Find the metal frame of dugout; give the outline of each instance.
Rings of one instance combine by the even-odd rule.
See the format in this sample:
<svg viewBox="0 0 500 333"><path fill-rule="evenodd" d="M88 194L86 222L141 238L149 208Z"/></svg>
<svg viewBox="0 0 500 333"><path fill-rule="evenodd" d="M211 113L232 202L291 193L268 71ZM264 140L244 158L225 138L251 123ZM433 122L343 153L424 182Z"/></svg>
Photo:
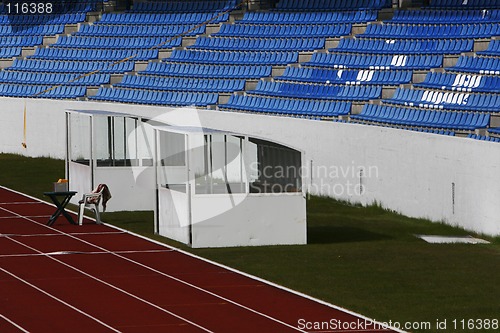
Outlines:
<svg viewBox="0 0 500 333"><path fill-rule="evenodd" d="M159 234L186 244L194 248L205 247L245 246L291 244L306 244L306 200L303 188L302 169L304 162L302 152L286 146L261 139L233 133L203 128L159 126L155 128L156 150L157 208L155 216L155 230Z"/></svg>

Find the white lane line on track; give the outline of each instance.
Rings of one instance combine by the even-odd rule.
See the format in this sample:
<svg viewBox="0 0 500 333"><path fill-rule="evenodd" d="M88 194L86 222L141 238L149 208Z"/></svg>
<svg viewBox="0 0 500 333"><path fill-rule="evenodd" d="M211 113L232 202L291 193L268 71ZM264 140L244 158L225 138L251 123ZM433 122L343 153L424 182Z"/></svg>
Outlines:
<svg viewBox="0 0 500 333"><path fill-rule="evenodd" d="M66 255L70 255L74 254L85 255L109 254L110 254L110 251L56 251L54 252L35 253L17 254L6 254L0 255L0 258L19 257L28 257L43 256ZM141 253L152 253L171 252L175 251L171 249L167 249L165 250L143 250L135 251L131 250L127 251L115 251L114 253L126 254Z"/></svg>
<svg viewBox="0 0 500 333"><path fill-rule="evenodd" d="M31 204L39 204L42 202L38 201L30 201L26 202L0 202L0 205L14 205Z"/></svg>
<svg viewBox="0 0 500 333"><path fill-rule="evenodd" d="M172 312L159 306L140 297L116 286L88 273L62 261L58 259L53 256L46 254L32 247L12 238L7 237L8 239L42 255L62 265L74 270L79 273L97 281L128 296L144 303L181 320L185 322L201 329L206 332L213 333L212 331L183 317ZM112 252L107 251L111 254Z"/></svg>
<svg viewBox="0 0 500 333"><path fill-rule="evenodd" d="M29 331L25 329L21 326L5 316L0 313L0 317L9 323L13 326L20 330L21 332L26 333L30 333Z"/></svg>
<svg viewBox="0 0 500 333"><path fill-rule="evenodd" d="M7 237L5 236L12 237L34 237L55 236L62 236L62 235L66 236L65 234L57 233L37 234L4 234L0 233L0 237ZM66 233L69 235L100 235L119 234L128 234L125 232L121 231L117 231L115 232L86 232Z"/></svg>
<svg viewBox="0 0 500 333"><path fill-rule="evenodd" d="M42 293L51 298L78 312L87 317L104 326L112 331L121 333L121 332L89 314L78 308L53 295L25 280L1 267L0 266L0 270L14 278Z"/></svg>
<svg viewBox="0 0 500 333"><path fill-rule="evenodd" d="M4 208L0 207L2 209L14 214L38 225L42 225L51 230L53 230L67 236L111 254L131 263L135 264L158 274L205 293L220 299L231 304L275 322L298 332L307 333L307 332L285 322L271 316L263 313L237 302L195 285L178 278L131 259L108 250L100 246L84 240L67 233L61 231L50 226L44 225ZM11 238L7 237L12 240L39 253L44 253ZM101 280L104 283L117 289L121 289L106 282ZM52 257L49 257L52 259L65 264L65 263ZM80 271L76 267L69 266L76 270ZM149 303L153 306L164 309L156 305ZM84 275L88 273L81 271ZM124 289L123 293L128 293ZM88 274L89 276L93 275ZM97 279L99 278L93 277ZM143 300L147 302L149 301Z"/></svg>
<svg viewBox="0 0 500 333"><path fill-rule="evenodd" d="M48 221L48 217L49 219L50 215L36 215L34 216L27 216L25 217L34 218L46 218ZM20 217L16 216L2 216L1 218L0 216L0 220L5 219L16 219ZM1 206L0 208L2 208Z"/></svg>

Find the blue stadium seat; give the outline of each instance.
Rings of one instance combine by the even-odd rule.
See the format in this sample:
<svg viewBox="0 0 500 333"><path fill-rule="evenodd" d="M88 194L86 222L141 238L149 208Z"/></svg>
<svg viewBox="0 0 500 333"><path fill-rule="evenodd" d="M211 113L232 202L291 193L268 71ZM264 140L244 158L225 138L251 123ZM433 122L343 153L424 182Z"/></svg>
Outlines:
<svg viewBox="0 0 500 333"><path fill-rule="evenodd" d="M500 105L500 95L467 93L457 92L449 92L414 89L406 89L398 88L392 98L384 101L388 103L435 109L466 110L471 111L494 112L500 112L497 105Z"/></svg>
<svg viewBox="0 0 500 333"><path fill-rule="evenodd" d="M469 138L477 140L493 142L500 142L500 138L496 137L486 136L484 135L470 134L466 137Z"/></svg>
<svg viewBox="0 0 500 333"><path fill-rule="evenodd" d="M430 5L431 7L442 8L458 8L462 9L479 8L483 9L488 8L500 8L500 0L469 0L465 1L447 0L433 0Z"/></svg>
<svg viewBox="0 0 500 333"><path fill-rule="evenodd" d="M319 25L315 24L305 25L287 25L277 24L262 26L251 24L237 23L239 24L229 24L227 23L222 25L220 30L211 36L230 37L248 37L271 38L295 38L328 37L330 38L344 36L349 34L351 30L351 24L345 23L346 24L326 25L327 24Z"/></svg>
<svg viewBox="0 0 500 333"><path fill-rule="evenodd" d="M337 12L333 11L327 12L272 12L257 12L249 11L245 12L243 18L234 24L245 24L249 23L254 24L307 24L331 24L348 23L352 24L357 23L364 23L376 20L377 18L377 11L373 10L355 10L351 11L347 11Z"/></svg>
<svg viewBox="0 0 500 333"><path fill-rule="evenodd" d="M335 1L313 0L280 0L277 4L277 8L281 10L338 10L361 9L377 9L388 8L392 6L392 0L365 0Z"/></svg>
<svg viewBox="0 0 500 333"><path fill-rule="evenodd" d="M132 11L136 13L147 12L155 13L162 12L193 12L208 11L206 12L215 11L223 11L236 7L236 1L232 0L199 1L188 1L178 2L180 1L154 2L153 1L147 2L135 2Z"/></svg>
<svg viewBox="0 0 500 333"><path fill-rule="evenodd" d="M456 112L412 109L384 105L366 104L359 115L352 115L351 118L360 121L376 122L389 125L400 126L413 126L433 128L440 128L458 130L474 130L480 128L486 128L489 124L490 114L486 113L476 113Z"/></svg>
<svg viewBox="0 0 500 333"><path fill-rule="evenodd" d="M339 70L326 68L296 67L288 66L283 74L278 79L303 82L329 83L334 84L371 84L392 85L396 85L404 83L408 83L411 81L412 73L411 71L402 71L388 70L384 71L380 70Z"/></svg>
<svg viewBox="0 0 500 333"><path fill-rule="evenodd" d="M455 10L438 10L426 9L424 10L396 10L391 21L392 22L411 24L460 24L483 23L500 23L500 9L494 9L486 11L482 10L463 10L459 11Z"/></svg>
<svg viewBox="0 0 500 333"><path fill-rule="evenodd" d="M214 92L233 92L237 90L244 90L245 80L225 79L216 80L210 79L174 78L167 77L147 76L125 75L121 82L113 86L120 87L142 89L167 90L174 91Z"/></svg>
<svg viewBox="0 0 500 333"><path fill-rule="evenodd" d="M347 115L350 111L351 107L351 103L347 102L316 101L308 100L279 99L254 95L232 95L227 104L220 104L219 107L224 110L240 110L283 115L289 115L309 117L334 117L342 115Z"/></svg>
<svg viewBox="0 0 500 333"><path fill-rule="evenodd" d="M327 85L306 84L286 82L264 81L260 81L255 89L246 93L253 94L294 98L311 99L342 100L366 100L380 98L383 89L379 86L349 86Z"/></svg>
<svg viewBox="0 0 500 333"><path fill-rule="evenodd" d="M419 69L423 70L442 66L443 60L443 55L365 55L343 54L333 53L315 52L310 61L303 63L303 65L310 66L354 69L397 69L408 70Z"/></svg>
<svg viewBox="0 0 500 333"><path fill-rule="evenodd" d="M127 58L132 58L137 61L140 60L147 60L159 57L157 49L142 50L144 49L136 50L117 50L95 49L76 49L54 48L43 48L39 49L36 49L35 54L27 57L31 59L60 60L104 60L102 61L121 60Z"/></svg>
<svg viewBox="0 0 500 333"><path fill-rule="evenodd" d="M117 25L100 24L87 25L83 25L78 32L74 33L73 36L85 36L108 37L162 37L164 38L178 36L182 34L184 36L194 36L205 33L206 26L200 26L194 27L191 25Z"/></svg>
<svg viewBox="0 0 500 333"><path fill-rule="evenodd" d="M195 13L191 12L189 13L150 13L146 14L132 13L104 13L98 24L119 25L139 25L137 24L146 25L187 25L199 24L210 20L211 24L215 24L227 21L229 18L229 13L217 14L211 12L205 13L201 12Z"/></svg>
<svg viewBox="0 0 500 333"><path fill-rule="evenodd" d="M483 55L490 56L500 57L500 40L496 39L494 39L490 41L490 42L487 49L483 51L475 52L479 55Z"/></svg>
<svg viewBox="0 0 500 333"><path fill-rule="evenodd" d="M188 50L181 50L175 49L167 60L173 62L212 64L237 64L246 65L250 64L265 65L283 65L298 61L298 52L262 52L254 51L250 52L234 51L224 51L226 52L216 51Z"/></svg>
<svg viewBox="0 0 500 333"><path fill-rule="evenodd" d="M153 47L164 48L169 48L176 47L181 45L181 38L173 39L169 38L153 37L140 38L130 37L101 38L97 37L87 37L65 36L60 36L56 43L52 44L51 47L70 48L78 48L82 49L89 48L118 49L122 48L135 49L148 49Z"/></svg>
<svg viewBox="0 0 500 333"><path fill-rule="evenodd" d="M420 87L461 91L472 92L500 93L500 77L494 76L489 76L475 75L463 73L463 74L431 72L426 75L425 80L421 83L416 84L413 86Z"/></svg>
<svg viewBox="0 0 500 333"><path fill-rule="evenodd" d="M205 106L216 103L218 99L218 94L214 93L174 92L165 92L146 90L136 90L120 88L108 88L100 87L96 95L89 97L90 100L112 101L116 101L143 104L190 106L188 105L201 106Z"/></svg>
<svg viewBox="0 0 500 333"><path fill-rule="evenodd" d="M446 69L452 71L464 72L468 72L482 74L487 74L500 75L500 59L491 57L482 57L466 56L462 55L459 58L455 66Z"/></svg>
<svg viewBox="0 0 500 333"><path fill-rule="evenodd" d="M427 24L411 25L406 25L395 23L383 23L381 24L369 24L364 33L356 35L357 37L374 38L414 39L449 39L454 38L458 39L467 38L488 38L492 36L500 34L500 26L494 23L476 24L458 24L436 25Z"/></svg>
<svg viewBox="0 0 500 333"><path fill-rule="evenodd" d="M340 52L357 53L382 54L458 54L464 52L472 51L474 46L474 41L469 39L449 40L444 39L434 40L381 40L350 38L345 38L340 40L338 46L328 51Z"/></svg>

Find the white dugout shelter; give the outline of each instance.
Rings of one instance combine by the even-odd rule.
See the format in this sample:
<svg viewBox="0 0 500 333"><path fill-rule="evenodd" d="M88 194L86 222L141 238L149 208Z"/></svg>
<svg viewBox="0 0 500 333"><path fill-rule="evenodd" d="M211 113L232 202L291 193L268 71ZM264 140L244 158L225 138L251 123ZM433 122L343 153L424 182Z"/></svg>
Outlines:
<svg viewBox="0 0 500 333"><path fill-rule="evenodd" d="M156 216L156 227L159 234L176 240L194 247L213 247L291 244L306 244L306 202L302 184L301 168L303 164L301 152L279 144L243 135L203 128L162 126L156 128L157 154L158 209Z"/></svg>
<svg viewBox="0 0 500 333"><path fill-rule="evenodd" d="M79 192L75 200L84 193L90 192L99 183L107 183L113 196L108 205L109 211L132 210L155 210L155 232L161 235L195 247L255 246L259 245L306 244L306 204L302 175L304 162L302 152L284 145L249 136L197 127L170 126L148 121L132 115L102 111L78 111L72 110L67 112L67 150L66 171L70 189Z"/></svg>

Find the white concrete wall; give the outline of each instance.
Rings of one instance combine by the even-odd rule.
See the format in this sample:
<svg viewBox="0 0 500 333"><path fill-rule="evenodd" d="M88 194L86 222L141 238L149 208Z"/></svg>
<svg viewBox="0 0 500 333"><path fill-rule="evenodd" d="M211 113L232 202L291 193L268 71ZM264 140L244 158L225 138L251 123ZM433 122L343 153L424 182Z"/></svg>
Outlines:
<svg viewBox="0 0 500 333"><path fill-rule="evenodd" d="M173 110L167 108L107 103L55 101L49 100L27 100L27 149L22 149L24 99L0 98L0 151L35 156L49 156L64 159L64 110L68 108L81 109L94 109L134 113L139 115L154 117L162 115L165 120L178 124L182 122L252 135L283 143L304 151L314 173L306 178L312 193L330 195L340 199L367 204L377 201L385 207L413 217L423 217L491 235L500 235L500 144L398 130L388 128L290 118L204 110L196 115L184 110ZM454 201L452 195L452 182L455 189ZM358 175L362 167L364 176ZM359 193L360 184L364 192Z"/></svg>

